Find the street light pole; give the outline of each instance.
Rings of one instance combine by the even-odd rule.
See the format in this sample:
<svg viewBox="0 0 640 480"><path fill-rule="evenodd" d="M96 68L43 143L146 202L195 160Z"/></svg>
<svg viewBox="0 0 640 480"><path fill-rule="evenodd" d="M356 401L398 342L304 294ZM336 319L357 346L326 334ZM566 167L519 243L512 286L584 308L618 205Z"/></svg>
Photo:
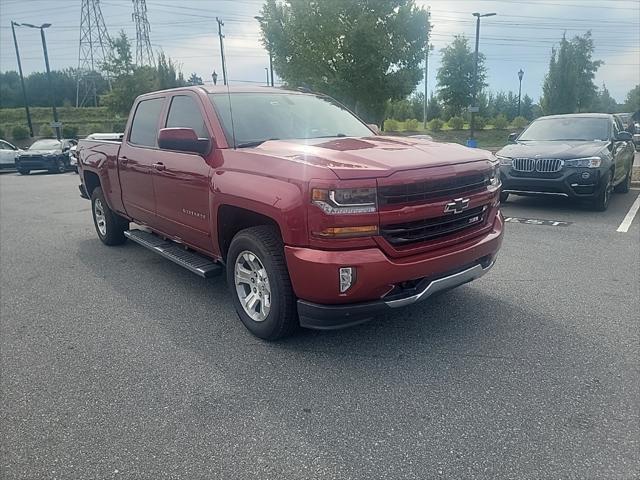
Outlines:
<svg viewBox="0 0 640 480"><path fill-rule="evenodd" d="M426 130L427 124L428 96L428 69L429 53L432 46L429 43L429 34L430 30L429 26L430 12L430 6L427 9L427 39L425 53L425 70L424 74L425 84L424 88L423 111L423 129Z"/></svg>
<svg viewBox="0 0 640 480"><path fill-rule="evenodd" d="M274 87L274 83L273 62L273 58L270 46L267 45L267 50L269 57L269 62L270 78L271 78L270 82L270 86ZM257 15L259 16L254 16L254 19L261 23L264 19L264 18L265 17Z"/></svg>
<svg viewBox="0 0 640 480"><path fill-rule="evenodd" d="M480 18L484 17L495 16L496 13L481 14L476 12L471 15L476 16L476 28L475 49L474 66L473 89L472 95L473 103L471 111L470 134L470 139L469 146L475 146L474 136L475 124L475 115L477 107L478 83L478 74L479 52L479 42L480 22Z"/></svg>
<svg viewBox="0 0 640 480"><path fill-rule="evenodd" d="M43 48L46 69L48 82L48 94L53 113L56 137L59 141L61 137L60 125L56 108L50 69L46 40L44 30L52 25L46 22L40 26L24 23L21 25L31 28L39 29L40 31Z"/></svg>
<svg viewBox="0 0 640 480"><path fill-rule="evenodd" d="M521 116L521 99L522 81L524 74L524 72L521 68L518 72L519 84L518 107L518 116Z"/></svg>
<svg viewBox="0 0 640 480"><path fill-rule="evenodd" d="M264 69L265 69L266 75L266 85L269 86L269 70L266 66Z"/></svg>
<svg viewBox="0 0 640 480"><path fill-rule="evenodd" d="M11 25L13 37L17 60L18 68L20 77L24 103L29 131L30 137L34 137L33 127L29 108L27 95L26 90L21 62L15 29L15 26L20 26L20 24L13 21L11 21Z"/></svg>

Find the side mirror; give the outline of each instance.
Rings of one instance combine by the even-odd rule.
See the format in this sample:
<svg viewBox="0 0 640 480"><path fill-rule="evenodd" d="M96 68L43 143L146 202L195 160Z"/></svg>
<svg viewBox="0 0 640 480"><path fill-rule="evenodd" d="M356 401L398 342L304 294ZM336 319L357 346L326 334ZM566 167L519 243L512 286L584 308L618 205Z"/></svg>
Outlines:
<svg viewBox="0 0 640 480"><path fill-rule="evenodd" d="M209 139L199 138L193 129L189 128L164 128L159 130L158 137L158 144L159 148L163 149L197 153L201 155L205 155L209 152L211 143Z"/></svg>
<svg viewBox="0 0 640 480"><path fill-rule="evenodd" d="M630 141L634 138L633 137L631 133L627 131L619 131L615 139L617 141Z"/></svg>
<svg viewBox="0 0 640 480"><path fill-rule="evenodd" d="M380 133L380 128L375 124L367 124L367 126L376 134L374 135L379 135Z"/></svg>
<svg viewBox="0 0 640 480"><path fill-rule="evenodd" d="M517 138L519 135L517 132L513 132L509 134L508 138L508 142L511 143L515 143Z"/></svg>

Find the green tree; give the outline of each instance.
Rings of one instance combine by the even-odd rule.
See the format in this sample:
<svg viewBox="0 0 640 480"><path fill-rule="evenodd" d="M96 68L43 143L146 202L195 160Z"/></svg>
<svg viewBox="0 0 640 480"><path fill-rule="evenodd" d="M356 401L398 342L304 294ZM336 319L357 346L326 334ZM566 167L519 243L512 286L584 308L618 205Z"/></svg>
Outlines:
<svg viewBox="0 0 640 480"><path fill-rule="evenodd" d="M609 91L603 82L602 88L598 91L597 96L597 100L595 103L594 110L599 112L606 113L616 113L618 110L618 105L615 99L611 96Z"/></svg>
<svg viewBox="0 0 640 480"><path fill-rule="evenodd" d="M444 106L454 115L461 115L466 108L471 105L473 100L474 75L474 54L470 48L466 37L457 35L453 42L442 50L441 65L437 72L438 90L438 95ZM478 66L478 87L479 92L485 86L486 74L486 69L484 65L484 56L479 53Z"/></svg>
<svg viewBox="0 0 640 480"><path fill-rule="evenodd" d="M427 105L427 120L435 119L441 117L442 113L442 107L437 98L432 92Z"/></svg>
<svg viewBox="0 0 640 480"><path fill-rule="evenodd" d="M195 72L190 75L190 76L186 83L188 85L192 85L190 86L197 85L203 85L204 83L202 77L198 76Z"/></svg>
<svg viewBox="0 0 640 480"><path fill-rule="evenodd" d="M533 113L533 109L534 105L533 100L529 95L525 94L522 98L521 105L521 113L520 115L528 120L532 120L534 117Z"/></svg>
<svg viewBox="0 0 640 480"><path fill-rule="evenodd" d="M261 24L263 44L272 53L275 69L280 77L290 86L303 86L332 95L353 108L360 116L379 123L384 115L386 102L404 98L413 91L423 75L421 64L428 38L429 25L426 11L416 6L414 0L327 0L310 2L301 0L267 0L261 12Z"/></svg>
<svg viewBox="0 0 640 480"><path fill-rule="evenodd" d="M147 66L135 66L133 61L130 41L122 30L117 38L111 40L111 53L105 61L103 67L104 71L109 73L112 78L112 90L102 97L102 104L109 108L112 113L127 115L136 97L142 94L157 90L170 88L185 85L185 82L175 63L161 51L158 57L157 67Z"/></svg>
<svg viewBox="0 0 640 480"><path fill-rule="evenodd" d="M640 111L640 83L632 89L627 93L624 105L624 110L627 112L635 112Z"/></svg>
<svg viewBox="0 0 640 480"><path fill-rule="evenodd" d="M556 114L573 113L577 111L587 111L593 106L597 98L597 89L594 83L595 73L603 62L596 60L592 60L594 46L591 33L587 32L584 36L576 36L570 41L563 37L558 48L553 48L549 68L543 87L543 96L540 104L545 114Z"/></svg>

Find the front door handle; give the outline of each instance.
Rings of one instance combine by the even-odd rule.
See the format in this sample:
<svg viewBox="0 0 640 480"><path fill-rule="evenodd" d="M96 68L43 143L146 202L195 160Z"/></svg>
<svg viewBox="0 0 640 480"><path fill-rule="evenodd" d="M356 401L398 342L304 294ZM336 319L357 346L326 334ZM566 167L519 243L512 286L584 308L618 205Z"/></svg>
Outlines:
<svg viewBox="0 0 640 480"><path fill-rule="evenodd" d="M166 167L165 166L163 163L159 162L158 163L154 163L153 166L157 171L164 171Z"/></svg>
<svg viewBox="0 0 640 480"><path fill-rule="evenodd" d="M122 157L121 156L119 160L121 164L127 164L129 161L129 159L125 156Z"/></svg>

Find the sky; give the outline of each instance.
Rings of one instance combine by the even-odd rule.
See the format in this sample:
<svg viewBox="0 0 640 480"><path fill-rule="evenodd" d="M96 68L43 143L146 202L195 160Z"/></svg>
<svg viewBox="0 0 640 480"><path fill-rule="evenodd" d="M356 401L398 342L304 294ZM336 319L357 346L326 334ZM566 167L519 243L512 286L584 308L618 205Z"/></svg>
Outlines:
<svg viewBox="0 0 640 480"><path fill-rule="evenodd" d="M604 83L617 102L623 102L627 92L640 82L640 0L415 0L418 5L430 8L433 27L431 41L434 47L429 60L428 87L429 93L436 88L436 73L440 63L441 50L458 34L467 35L472 45L475 34L475 18L470 14L496 12L496 16L482 19L480 34L480 50L486 57L489 91L518 91L518 70L525 70L521 91L537 101L540 97L552 47L558 43L564 32L570 37L591 30L595 45L595 58L605 62L596 75L596 83L600 86ZM216 18L221 17L224 22L225 48L229 78L232 83L265 83L269 56L260 42L259 24L253 17L259 14L263 0L147 0L148 18L151 26L150 39L155 50L161 49L180 65L186 78L194 72L210 83L212 71L222 72ZM17 70L17 66L10 25L11 21L53 25L46 31L51 68L77 67L81 0L0 0L0 71ZM135 26L131 18L133 8L130 0L99 0L108 33L114 37L123 29L135 45ZM25 74L45 70L39 31L22 27L16 30ZM419 92L425 90L423 82L416 87Z"/></svg>

